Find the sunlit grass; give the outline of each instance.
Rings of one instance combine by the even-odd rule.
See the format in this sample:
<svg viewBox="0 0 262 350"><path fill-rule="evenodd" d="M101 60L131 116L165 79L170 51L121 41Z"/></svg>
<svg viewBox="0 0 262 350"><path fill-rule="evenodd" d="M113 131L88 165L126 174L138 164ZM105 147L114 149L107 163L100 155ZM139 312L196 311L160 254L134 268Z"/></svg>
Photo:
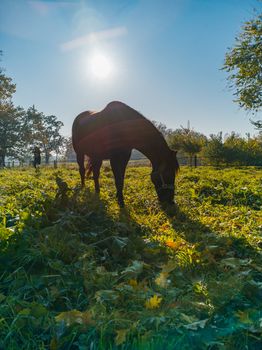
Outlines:
<svg viewBox="0 0 262 350"><path fill-rule="evenodd" d="M117 204L114 183L111 171L107 166L102 170L100 199L95 195L92 180L88 180L86 189L80 190L78 169L42 169L38 175L31 169L0 170L0 323L0 349L161 349L260 349L262 284L261 256L262 202L261 171L253 168L219 170L211 168L190 169L182 167L176 183L176 209L162 208L159 204L149 177L150 167L127 168L125 191L126 209L120 209Z"/></svg>

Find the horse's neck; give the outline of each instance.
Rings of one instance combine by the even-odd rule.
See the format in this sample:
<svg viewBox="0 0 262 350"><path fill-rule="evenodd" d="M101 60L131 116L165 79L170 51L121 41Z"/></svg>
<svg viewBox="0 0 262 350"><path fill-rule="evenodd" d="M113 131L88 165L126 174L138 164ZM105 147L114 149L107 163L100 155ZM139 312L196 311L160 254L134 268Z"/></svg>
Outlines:
<svg viewBox="0 0 262 350"><path fill-rule="evenodd" d="M154 170L157 170L162 162L167 159L170 150L169 149L165 141L166 140L160 140L157 142L152 142L152 144L148 144L144 146L140 147L139 151L145 155L151 162Z"/></svg>

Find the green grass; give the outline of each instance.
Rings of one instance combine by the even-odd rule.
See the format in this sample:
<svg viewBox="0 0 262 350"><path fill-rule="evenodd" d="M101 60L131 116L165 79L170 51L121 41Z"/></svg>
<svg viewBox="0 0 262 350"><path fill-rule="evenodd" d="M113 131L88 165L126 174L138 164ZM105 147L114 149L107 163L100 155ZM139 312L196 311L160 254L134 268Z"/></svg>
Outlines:
<svg viewBox="0 0 262 350"><path fill-rule="evenodd" d="M82 350L123 349L145 350L178 349L260 349L262 328L262 237L262 183L261 170L253 168L228 169L200 168L196 169L182 168L176 182L176 209L162 208L159 204L149 177L150 167L129 167L126 174L125 187L126 209L119 209L115 197L115 189L111 170L107 167L103 168L101 176L101 193L99 199L94 193L93 181L89 180L84 191L79 188L79 176L77 170L73 169L42 169L38 175L33 169L12 169L0 171L0 349L78 349Z"/></svg>

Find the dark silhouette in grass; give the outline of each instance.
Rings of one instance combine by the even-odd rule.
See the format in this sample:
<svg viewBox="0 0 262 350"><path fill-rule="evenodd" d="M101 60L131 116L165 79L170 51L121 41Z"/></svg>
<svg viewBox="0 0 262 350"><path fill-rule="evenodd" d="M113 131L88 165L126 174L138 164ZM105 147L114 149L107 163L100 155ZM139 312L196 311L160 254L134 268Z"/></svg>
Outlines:
<svg viewBox="0 0 262 350"><path fill-rule="evenodd" d="M35 146L33 150L34 159L33 161L33 165L36 170L37 168L41 163L41 153L39 147Z"/></svg>
<svg viewBox="0 0 262 350"><path fill-rule="evenodd" d="M85 182L85 168L84 163L85 155L89 157L88 173L93 172L93 177L95 184L95 191L99 194L99 175L103 159L109 159L111 164L112 170L114 175L118 202L120 206L124 206L123 189L125 172L127 164L130 158L132 149L135 148L144 154L152 162L152 168L151 179L154 185L160 202L167 202L172 203L174 198L174 184L175 176L179 168L176 153L169 148L163 136L151 122L135 110L121 102L111 102L101 112L93 112L87 111L82 113L75 118L72 129L72 136L73 146L77 156L82 187Z"/></svg>

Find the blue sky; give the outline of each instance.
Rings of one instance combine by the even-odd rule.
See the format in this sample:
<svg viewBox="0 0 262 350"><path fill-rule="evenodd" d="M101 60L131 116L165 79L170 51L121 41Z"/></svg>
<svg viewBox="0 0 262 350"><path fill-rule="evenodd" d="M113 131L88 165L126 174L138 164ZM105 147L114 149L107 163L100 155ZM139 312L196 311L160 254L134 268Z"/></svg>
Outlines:
<svg viewBox="0 0 262 350"><path fill-rule="evenodd" d="M112 100L119 100L128 104L150 119L159 121L174 129L187 124L188 120L193 128L207 135L221 131L228 133L234 130L244 135L247 131L254 135L254 129L249 121L250 115L239 109L238 105L232 102L232 92L228 91L225 72L221 71L225 54L228 48L234 45L235 36L239 33L243 22L254 16L254 8L261 11L262 3L257 0L119 0L74 0L50 1L0 0L0 47L4 53L1 64L6 70L6 74L12 77L18 88L13 102L26 108L34 104L37 109L47 114L55 114L64 124L63 133L70 136L73 117L85 110L99 110ZM110 75L98 78L90 68L92 57L97 54L102 55L111 66Z"/></svg>

